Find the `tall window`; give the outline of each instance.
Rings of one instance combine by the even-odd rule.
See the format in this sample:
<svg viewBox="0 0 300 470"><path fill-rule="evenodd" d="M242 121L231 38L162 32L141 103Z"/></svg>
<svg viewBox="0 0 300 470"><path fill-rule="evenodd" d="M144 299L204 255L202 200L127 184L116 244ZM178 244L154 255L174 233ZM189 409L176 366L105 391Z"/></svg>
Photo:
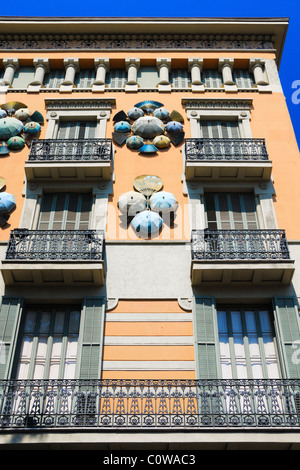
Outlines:
<svg viewBox="0 0 300 470"><path fill-rule="evenodd" d="M250 229L257 229L258 225L254 195L251 193L227 193L223 192L209 193L209 192L205 194L205 200L207 223L207 228L211 230L228 230L233 229L237 230Z"/></svg>
<svg viewBox="0 0 300 470"><path fill-rule="evenodd" d="M246 378L250 379L255 378L278 378L279 376L273 327L270 312L264 308L241 308L219 307L217 311L220 351L222 378L227 379L235 378L240 379Z"/></svg>
<svg viewBox="0 0 300 470"><path fill-rule="evenodd" d="M57 136L57 139L84 139L95 138L96 132L97 123L94 119L93 121L60 121L59 124Z"/></svg>
<svg viewBox="0 0 300 470"><path fill-rule="evenodd" d="M76 74L75 79L75 86L79 88L89 88L93 85L92 84L95 79L95 69L80 69L80 71Z"/></svg>
<svg viewBox="0 0 300 470"><path fill-rule="evenodd" d="M89 228L89 224L93 200L92 195L87 193L47 193L43 195L39 217L38 226L38 230L85 230Z"/></svg>
<svg viewBox="0 0 300 470"><path fill-rule="evenodd" d="M60 85L63 81L65 77L65 70L63 69L53 69L55 70L50 70L50 72L46 74L45 75L43 85L44 83L45 88L59 88Z"/></svg>
<svg viewBox="0 0 300 470"><path fill-rule="evenodd" d="M66 378L70 379L75 378L75 373L80 317L80 308L76 306L67 307L63 306L49 307L51 306L39 307L34 306L26 308L21 330L20 345L16 374L16 379L59 379Z"/></svg>
<svg viewBox="0 0 300 470"><path fill-rule="evenodd" d="M201 136L204 138L239 138L240 136L239 126L237 121L215 120L200 120Z"/></svg>
<svg viewBox="0 0 300 470"><path fill-rule="evenodd" d="M126 73L125 69L111 69L107 75L107 87L110 88L115 89L120 88L124 88L127 77L126 78Z"/></svg>
<svg viewBox="0 0 300 470"><path fill-rule="evenodd" d="M253 88L255 83L254 78L252 73L245 69L234 69L233 72L233 78L238 88L246 89Z"/></svg>
<svg viewBox="0 0 300 470"><path fill-rule="evenodd" d="M190 83L189 74L188 70L186 69L172 69L170 74L171 76L171 82L173 86L173 88L177 89L188 88Z"/></svg>

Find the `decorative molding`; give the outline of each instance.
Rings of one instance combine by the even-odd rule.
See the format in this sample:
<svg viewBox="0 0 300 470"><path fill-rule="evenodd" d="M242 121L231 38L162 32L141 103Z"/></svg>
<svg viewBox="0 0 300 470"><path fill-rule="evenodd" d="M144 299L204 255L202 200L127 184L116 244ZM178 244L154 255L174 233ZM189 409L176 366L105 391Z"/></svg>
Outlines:
<svg viewBox="0 0 300 470"><path fill-rule="evenodd" d="M106 301L106 311L109 311L114 309L118 305L119 299L117 298L107 298Z"/></svg>
<svg viewBox="0 0 300 470"><path fill-rule="evenodd" d="M184 310L188 311L192 311L193 301L193 299L191 298L178 298L178 303L180 307Z"/></svg>
<svg viewBox="0 0 300 470"><path fill-rule="evenodd" d="M213 98L214 99L206 98L183 98L182 103L186 109L232 109L249 110L252 105L252 99L242 99L244 98L239 99Z"/></svg>
<svg viewBox="0 0 300 470"><path fill-rule="evenodd" d="M106 98L105 99L95 98L96 99L88 98L61 99L45 99L45 103L47 111L53 110L57 110L64 109L73 110L77 109L81 110L96 109L111 109L114 104L115 106L115 100L113 97L112 99Z"/></svg>
<svg viewBox="0 0 300 470"><path fill-rule="evenodd" d="M194 35L180 34L104 34L102 35L92 34L0 34L0 48L3 50L8 50L12 51L17 50L65 50L69 51L76 50L147 50L257 50L274 50L274 38L269 35L251 35L199 34Z"/></svg>

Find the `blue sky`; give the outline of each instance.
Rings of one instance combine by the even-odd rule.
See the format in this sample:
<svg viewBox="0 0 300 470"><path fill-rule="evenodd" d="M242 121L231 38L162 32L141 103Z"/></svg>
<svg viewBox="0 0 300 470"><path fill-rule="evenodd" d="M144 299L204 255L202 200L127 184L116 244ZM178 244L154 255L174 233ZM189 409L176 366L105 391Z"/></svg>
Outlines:
<svg viewBox="0 0 300 470"><path fill-rule="evenodd" d="M298 142L300 148L300 56L299 51L300 11L300 0L278 0L268 1L262 0L258 2L235 2L223 0L204 1L194 0L168 0L164 1L160 0L142 1L118 0L109 1L93 0L86 2L75 0L65 0L61 2L47 2L43 0L34 4L18 0L14 0L13 4L1 2L0 16L58 16L113 17L242 17L286 17L290 18L290 24L280 68L280 75L288 107ZM245 7L243 3L249 3Z"/></svg>

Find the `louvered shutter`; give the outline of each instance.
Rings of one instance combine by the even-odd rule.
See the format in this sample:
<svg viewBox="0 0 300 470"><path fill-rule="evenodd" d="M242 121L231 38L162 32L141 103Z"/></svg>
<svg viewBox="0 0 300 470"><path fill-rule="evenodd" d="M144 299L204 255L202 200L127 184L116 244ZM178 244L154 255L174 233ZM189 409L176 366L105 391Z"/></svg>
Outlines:
<svg viewBox="0 0 300 470"><path fill-rule="evenodd" d="M59 88L60 85L64 79L65 75L65 70L63 69L54 69L56 70L51 70L49 73L45 74L44 81L44 86L47 88Z"/></svg>
<svg viewBox="0 0 300 470"><path fill-rule="evenodd" d="M123 88L125 85L126 78L126 74L125 70L121 69L111 69L108 75L107 84L108 88L116 89L117 88Z"/></svg>
<svg viewBox="0 0 300 470"><path fill-rule="evenodd" d="M79 88L90 88L92 84L92 83L95 79L95 69L82 69L76 74L75 79L75 86Z"/></svg>
<svg viewBox="0 0 300 470"><path fill-rule="evenodd" d="M11 372L12 363L16 342L22 308L23 300L21 297L13 297L3 296L0 313L0 363L0 379L8 379Z"/></svg>
<svg viewBox="0 0 300 470"><path fill-rule="evenodd" d="M97 379L101 378L103 344L104 326L105 312L104 308L105 304L102 298L96 298L93 297L89 298L85 298L84 301L82 315L82 334L80 358L79 369L79 379Z"/></svg>
<svg viewBox="0 0 300 470"><path fill-rule="evenodd" d="M214 297L197 297L195 300L195 333L196 345L195 350L197 369L197 375L199 379L209 379L218 378L219 367L217 364L217 355L216 344L217 340L216 313Z"/></svg>
<svg viewBox="0 0 300 470"><path fill-rule="evenodd" d="M93 198L91 194L63 193L47 193L43 196L39 218L38 227L39 230L85 230L89 228L90 215L92 208Z"/></svg>
<svg viewBox="0 0 300 470"><path fill-rule="evenodd" d="M231 121L209 120L201 120L200 123L201 130L201 134L203 138L209 138L213 139L224 138L240 138L239 126L237 121Z"/></svg>
<svg viewBox="0 0 300 470"><path fill-rule="evenodd" d="M296 299L293 297L274 297L273 301L276 332L276 336L278 341L278 345L281 355L282 361L282 367L285 378L298 379L300 378L300 333L299 318Z"/></svg>
<svg viewBox="0 0 300 470"><path fill-rule="evenodd" d="M189 86L189 77L188 70L186 69L174 69L172 70L171 71L171 82L174 88L177 89L181 89L188 88Z"/></svg>
<svg viewBox="0 0 300 470"><path fill-rule="evenodd" d="M210 69L205 69L202 71L202 75L201 77L203 82L207 88L221 88L222 84L222 75L218 70Z"/></svg>
<svg viewBox="0 0 300 470"><path fill-rule="evenodd" d="M238 88L245 89L253 88L255 83L254 80L253 76L248 70L238 69L234 69L233 72L233 78Z"/></svg>

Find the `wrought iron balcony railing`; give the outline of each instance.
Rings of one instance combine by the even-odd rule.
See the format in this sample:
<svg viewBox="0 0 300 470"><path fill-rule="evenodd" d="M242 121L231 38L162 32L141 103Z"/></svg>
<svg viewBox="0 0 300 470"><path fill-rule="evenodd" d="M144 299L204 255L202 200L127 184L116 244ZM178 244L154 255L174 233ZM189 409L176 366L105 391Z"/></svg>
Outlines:
<svg viewBox="0 0 300 470"><path fill-rule="evenodd" d="M70 428L119 429L123 428L138 429L183 429L188 430L217 429L267 429L300 428L300 410L299 405L300 381L295 379L214 380L209 380L57 380L0 381L0 428L11 429L37 428L41 430Z"/></svg>
<svg viewBox="0 0 300 470"><path fill-rule="evenodd" d="M196 230L192 231L192 260L285 260L290 259L289 249L284 230L273 229L275 230Z"/></svg>
<svg viewBox="0 0 300 470"><path fill-rule="evenodd" d="M102 161L107 162L112 160L112 139L41 139L39 140L33 140L32 142L28 159L29 162L48 162L71 161L83 162L90 161Z"/></svg>
<svg viewBox="0 0 300 470"><path fill-rule="evenodd" d="M185 141L185 156L186 160L191 162L210 161L262 161L268 161L269 159L265 141L264 139L254 138L187 138Z"/></svg>
<svg viewBox="0 0 300 470"><path fill-rule="evenodd" d="M6 254L6 260L25 261L82 261L87 260L94 261L103 259L104 232L93 230L63 230L59 231L16 229L11 232Z"/></svg>

